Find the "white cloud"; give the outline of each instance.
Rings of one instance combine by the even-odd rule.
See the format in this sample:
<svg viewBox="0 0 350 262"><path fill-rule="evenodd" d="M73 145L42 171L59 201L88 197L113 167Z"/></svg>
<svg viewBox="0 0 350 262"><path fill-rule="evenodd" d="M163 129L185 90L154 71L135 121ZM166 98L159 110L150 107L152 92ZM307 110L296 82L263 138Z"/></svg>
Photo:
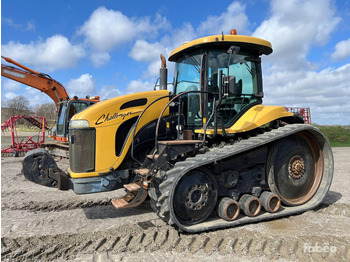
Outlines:
<svg viewBox="0 0 350 262"><path fill-rule="evenodd" d="M78 32L78 35L84 36L86 44L91 48L91 58L95 67L98 67L108 62L110 58L109 52L122 44L129 42L137 38L156 38L159 30L169 28L169 24L165 17L163 17L159 14L156 14L154 19L152 22L150 17L131 18L125 15L120 11L108 9L104 7L99 7L93 12L89 18L81 27Z"/></svg>
<svg viewBox="0 0 350 262"><path fill-rule="evenodd" d="M166 51L164 45L158 42L152 43L148 43L147 41L141 40L137 40L129 54L129 56L133 58L134 60L144 62L151 62L155 60L153 59L159 59L161 53L165 53Z"/></svg>
<svg viewBox="0 0 350 262"><path fill-rule="evenodd" d="M67 84L66 87L70 96L70 97L77 96L80 98L84 97L87 95L94 96L96 92L95 83L91 74L84 74L79 77L80 78L70 80Z"/></svg>
<svg viewBox="0 0 350 262"><path fill-rule="evenodd" d="M136 33L134 24L132 20L131 20L120 12L119 11L109 10L104 7L100 7L95 10L87 21L83 25L80 29L78 33L85 36L88 43L92 45L96 50L102 51L111 50L115 46L121 43L126 42L130 40L134 37Z"/></svg>
<svg viewBox="0 0 350 262"><path fill-rule="evenodd" d="M144 78L150 77L154 76L156 80L157 77L159 77L160 68L161 66L161 62L160 58L158 59L156 61L156 59L150 64L149 65L147 69L147 72L144 73ZM172 73L171 71L170 73ZM168 70L169 72L169 69Z"/></svg>
<svg viewBox="0 0 350 262"><path fill-rule="evenodd" d="M99 7L93 12L89 18L83 25L78 32L79 35L83 35L86 39L87 43L94 49L100 52L103 51L110 51L120 44L128 42L138 37L149 36L156 37L159 29L166 28L169 26L167 19L157 14L153 22L149 17L133 18L128 17L119 11L108 9L104 7Z"/></svg>
<svg viewBox="0 0 350 262"><path fill-rule="evenodd" d="M296 73L291 71L278 72L278 73L265 76L264 80L264 90L265 96L264 103L268 104L288 106L307 107L311 107L311 114L314 121L320 124L327 124L329 120L336 124L349 124L350 106L348 99L350 96L350 86L347 84L350 83L350 63L337 69L327 68L319 72L311 71L300 71ZM335 118L336 111L340 117Z"/></svg>
<svg viewBox="0 0 350 262"><path fill-rule="evenodd" d="M12 92L6 92L4 95L5 98L7 99L11 99L17 96L19 94Z"/></svg>
<svg viewBox="0 0 350 262"><path fill-rule="evenodd" d="M173 30L171 34L167 39L166 36L163 40L164 43L170 52L177 47L188 41L191 41L198 37L198 35L196 31L190 23L184 23L180 28L176 29Z"/></svg>
<svg viewBox="0 0 350 262"><path fill-rule="evenodd" d="M347 40L345 40L340 42L335 45L335 50L333 54L331 55L332 59L336 61L341 60L349 56L350 56L350 38Z"/></svg>
<svg viewBox="0 0 350 262"><path fill-rule="evenodd" d="M2 55L11 57L13 59L21 62L22 64L33 65L47 71L53 71L58 69L75 67L80 59L85 56L85 51L81 45L72 45L67 38L61 35L55 35L48 38L44 41L40 40L36 42L31 42L28 44L23 44L19 42L11 41L1 47Z"/></svg>
<svg viewBox="0 0 350 262"><path fill-rule="evenodd" d="M26 31L35 31L35 24L32 22L27 22L26 25L24 25L17 23L10 18L4 17L2 17L2 23L13 28L17 30Z"/></svg>
<svg viewBox="0 0 350 262"><path fill-rule="evenodd" d="M102 100L108 99L119 96L123 95L123 92L115 86L113 85L106 85L108 86L103 86L99 92Z"/></svg>
<svg viewBox="0 0 350 262"><path fill-rule="evenodd" d="M154 83L151 83L147 81L137 80L132 80L129 84L126 90L126 92L127 94L132 93L137 93L146 91L150 91L153 90L154 86Z"/></svg>
<svg viewBox="0 0 350 262"><path fill-rule="evenodd" d="M19 91L22 89L22 84L13 80L7 79L5 81L1 81L2 83L2 91L10 91L14 92Z"/></svg>
<svg viewBox="0 0 350 262"><path fill-rule="evenodd" d="M6 81L2 81L2 89L1 96L4 102L5 101L6 101L20 95L22 95L28 99L29 101L29 106L34 108L37 104L49 103L52 102L51 98L45 94L40 91L36 89L19 83L12 80L8 80Z"/></svg>
<svg viewBox="0 0 350 262"><path fill-rule="evenodd" d="M51 103L53 102L51 98L45 94L38 90L29 86L25 86L23 94L28 99L30 103L30 107L33 107L33 109L36 105L41 104L39 105L46 103Z"/></svg>
<svg viewBox="0 0 350 262"><path fill-rule="evenodd" d="M229 34L233 25L238 32L242 34L247 33L247 27L249 23L247 15L245 13L245 5L242 5L240 2L234 1L228 7L226 11L219 16L210 16L204 21L200 25L197 30L200 35L212 35L221 34L222 30L225 34Z"/></svg>
<svg viewBox="0 0 350 262"><path fill-rule="evenodd" d="M110 54L107 52L94 52L96 53L92 53L90 57L93 63L94 67L98 68L99 67L107 63L111 58Z"/></svg>
<svg viewBox="0 0 350 262"><path fill-rule="evenodd" d="M323 45L328 41L333 30L341 20L339 17L335 17L335 11L331 1L327 0L315 0L305 1L297 0L285 1L283 5L277 0L271 0L271 16L260 25L252 35L263 38L271 42L274 50L274 54L266 60L274 63L276 67L283 67L290 70L296 70L300 69L311 68L309 63L305 60L311 47L315 45Z"/></svg>

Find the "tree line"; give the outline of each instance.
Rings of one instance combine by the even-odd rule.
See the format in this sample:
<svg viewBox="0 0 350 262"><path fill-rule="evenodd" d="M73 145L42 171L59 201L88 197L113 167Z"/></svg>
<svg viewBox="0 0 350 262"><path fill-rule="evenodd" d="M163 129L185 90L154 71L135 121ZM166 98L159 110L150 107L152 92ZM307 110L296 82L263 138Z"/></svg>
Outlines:
<svg viewBox="0 0 350 262"><path fill-rule="evenodd" d="M8 120L11 116L16 115L28 115L41 117L45 117L47 121L55 121L56 115L56 105L53 103L46 103L41 105L37 105L34 109L29 106L30 103L28 99L22 95L17 96L1 103L1 122L3 123Z"/></svg>

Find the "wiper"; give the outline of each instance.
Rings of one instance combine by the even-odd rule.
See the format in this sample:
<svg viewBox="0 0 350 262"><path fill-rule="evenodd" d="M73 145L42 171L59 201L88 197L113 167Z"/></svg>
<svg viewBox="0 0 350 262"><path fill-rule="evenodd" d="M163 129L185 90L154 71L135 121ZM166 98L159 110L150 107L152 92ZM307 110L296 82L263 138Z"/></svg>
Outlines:
<svg viewBox="0 0 350 262"><path fill-rule="evenodd" d="M191 64L194 66L198 73L200 73L200 66L199 62L194 59L193 56L190 56L185 53L186 54L184 54L186 58L190 60Z"/></svg>
<svg viewBox="0 0 350 262"><path fill-rule="evenodd" d="M251 75L252 75L252 71L250 67L249 67L247 63L245 63L246 68L247 70L250 74Z"/></svg>

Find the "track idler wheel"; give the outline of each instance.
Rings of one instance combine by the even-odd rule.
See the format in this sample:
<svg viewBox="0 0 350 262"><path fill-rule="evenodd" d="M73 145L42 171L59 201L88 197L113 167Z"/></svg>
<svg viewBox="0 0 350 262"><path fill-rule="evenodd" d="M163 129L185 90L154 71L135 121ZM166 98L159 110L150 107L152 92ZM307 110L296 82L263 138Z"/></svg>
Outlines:
<svg viewBox="0 0 350 262"><path fill-rule="evenodd" d="M324 169L324 160L320 144L315 137L308 133L304 132L300 132L279 141L272 147L268 159L268 170L267 168L269 186L272 192L279 196L282 202L289 206L296 206L301 205L309 201L316 193L321 183Z"/></svg>
<svg viewBox="0 0 350 262"><path fill-rule="evenodd" d="M250 217L253 217L258 215L261 209L261 204L259 199L251 195L246 194L242 196L239 201L239 205L244 214Z"/></svg>
<svg viewBox="0 0 350 262"><path fill-rule="evenodd" d="M259 199L265 211L269 212L270 213L274 213L278 211L280 207L281 203L280 199L277 195L267 191L266 191L261 194Z"/></svg>
<svg viewBox="0 0 350 262"><path fill-rule="evenodd" d="M227 221L231 221L235 220L238 216L240 211L239 204L234 200L227 197L225 197L221 199L218 205L217 210L219 217Z"/></svg>

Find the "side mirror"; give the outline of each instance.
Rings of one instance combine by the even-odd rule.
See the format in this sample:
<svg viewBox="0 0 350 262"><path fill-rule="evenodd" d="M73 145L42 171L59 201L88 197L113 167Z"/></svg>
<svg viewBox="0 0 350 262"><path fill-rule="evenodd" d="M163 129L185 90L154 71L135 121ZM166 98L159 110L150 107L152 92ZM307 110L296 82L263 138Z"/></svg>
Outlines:
<svg viewBox="0 0 350 262"><path fill-rule="evenodd" d="M224 96L231 96L235 94L235 87L236 83L235 76L228 76L230 77L224 76L223 81L224 85L223 83L224 88L223 93Z"/></svg>
<svg viewBox="0 0 350 262"><path fill-rule="evenodd" d="M230 96L234 96L235 94L235 90L236 80L235 76L229 76L228 83L228 95Z"/></svg>

